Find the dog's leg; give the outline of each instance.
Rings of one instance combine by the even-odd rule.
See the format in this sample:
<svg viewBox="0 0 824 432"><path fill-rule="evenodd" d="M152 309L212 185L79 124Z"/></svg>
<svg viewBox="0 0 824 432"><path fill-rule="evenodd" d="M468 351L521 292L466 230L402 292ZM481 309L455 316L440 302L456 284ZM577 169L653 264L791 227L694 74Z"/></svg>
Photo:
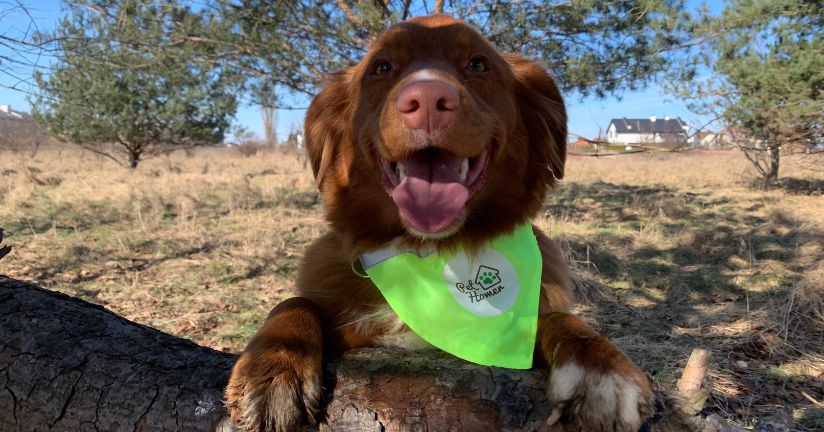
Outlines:
<svg viewBox="0 0 824 432"><path fill-rule="evenodd" d="M636 432L644 420L652 414L654 398L647 378L620 350L578 318L571 314L555 312L540 317L536 354L549 368L548 395L553 411L547 423L551 425L560 422L564 431L613 432Z"/></svg>
<svg viewBox="0 0 824 432"><path fill-rule="evenodd" d="M253 337L234 366L225 394L225 403L231 410L232 419L238 429L244 431L295 431L305 424L314 424L317 420L322 389L322 359L323 339L322 322L316 307L308 300L298 297L286 300L272 310L263 325Z"/></svg>

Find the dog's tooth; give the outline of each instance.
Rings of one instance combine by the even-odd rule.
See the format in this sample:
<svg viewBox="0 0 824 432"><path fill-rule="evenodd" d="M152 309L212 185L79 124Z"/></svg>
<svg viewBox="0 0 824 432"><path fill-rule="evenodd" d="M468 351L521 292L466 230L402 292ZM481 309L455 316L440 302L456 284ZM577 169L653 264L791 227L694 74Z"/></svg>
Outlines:
<svg viewBox="0 0 824 432"><path fill-rule="evenodd" d="M403 180L406 176L405 170L405 166L403 162L398 162L396 165L396 173L397 171L399 181L403 181Z"/></svg>
<svg viewBox="0 0 824 432"><path fill-rule="evenodd" d="M468 158L464 158L462 161L458 171L460 179L462 182L466 181L469 169L469 162Z"/></svg>

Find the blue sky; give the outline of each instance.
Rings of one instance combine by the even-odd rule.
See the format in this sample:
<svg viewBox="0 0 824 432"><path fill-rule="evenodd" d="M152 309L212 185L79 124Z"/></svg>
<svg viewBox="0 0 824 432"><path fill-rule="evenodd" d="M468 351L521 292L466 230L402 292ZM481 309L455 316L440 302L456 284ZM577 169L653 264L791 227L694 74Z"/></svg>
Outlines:
<svg viewBox="0 0 824 432"><path fill-rule="evenodd" d="M684 103L667 94L658 85L653 85L644 90L624 92L620 98L612 97L601 99L590 97L581 99L577 94L567 94L566 99L569 117L569 131L593 139L601 129L605 131L611 119L620 117L641 118L656 115L659 119L665 116L680 117L688 123L699 127L704 119L689 112ZM15 67L12 75L0 72L0 104L10 104L15 110L30 111L30 105L27 99L27 93L36 90L32 84L19 78L30 80L32 67ZM20 37L31 30L30 19L20 11L16 0L0 0L0 34L12 37ZM24 3L37 28L42 31L52 30L62 15L59 0L29 0ZM260 113L257 107L242 103L234 121L259 135L262 135L262 122ZM302 128L304 110L280 110L278 114L278 136L282 139L292 130ZM34 58L30 56L27 63L35 63L41 67L47 68L51 58L47 57ZM0 45L0 57L15 54ZM712 10L717 8L719 2L714 2Z"/></svg>

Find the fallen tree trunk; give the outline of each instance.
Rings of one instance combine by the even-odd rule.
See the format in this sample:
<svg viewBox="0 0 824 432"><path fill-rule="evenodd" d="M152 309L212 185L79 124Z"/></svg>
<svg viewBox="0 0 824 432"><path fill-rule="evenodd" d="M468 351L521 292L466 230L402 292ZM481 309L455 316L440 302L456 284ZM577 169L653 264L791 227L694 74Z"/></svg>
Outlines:
<svg viewBox="0 0 824 432"><path fill-rule="evenodd" d="M0 275L0 430L172 430L211 430L227 428L221 397L235 356L215 351L127 320L93 304ZM544 377L540 371L521 372L471 365L439 352L409 353L391 349L374 349L352 352L329 365L333 398L327 407L327 419L321 430L337 431L488 430L535 430L550 415L544 392Z"/></svg>
<svg viewBox="0 0 824 432"><path fill-rule="evenodd" d="M215 430L223 418L222 390L233 362L233 357L131 322L95 305L58 293L0 276L0 414L0 431L59 430L103 431L134 430Z"/></svg>
<svg viewBox="0 0 824 432"><path fill-rule="evenodd" d="M0 431L61 430L99 431L231 430L221 398L235 356L212 350L127 320L93 304L0 275ZM519 371L478 366L437 351L408 352L395 349L369 349L350 352L327 366L329 401L320 431L360 432L443 431L539 431L551 411L545 395L545 372L541 371ZM697 423L674 413L670 404L660 402L654 422L642 429L650 431L678 431L695 429Z"/></svg>

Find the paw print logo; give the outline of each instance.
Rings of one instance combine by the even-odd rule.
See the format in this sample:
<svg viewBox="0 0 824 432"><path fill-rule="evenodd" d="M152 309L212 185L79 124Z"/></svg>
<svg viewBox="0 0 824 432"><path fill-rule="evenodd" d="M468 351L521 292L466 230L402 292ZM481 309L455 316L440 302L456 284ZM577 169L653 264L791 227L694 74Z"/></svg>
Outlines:
<svg viewBox="0 0 824 432"><path fill-rule="evenodd" d="M484 290L489 289L499 284L501 281L499 274L499 270L488 266L481 265L478 270L475 281L475 283L481 286Z"/></svg>

